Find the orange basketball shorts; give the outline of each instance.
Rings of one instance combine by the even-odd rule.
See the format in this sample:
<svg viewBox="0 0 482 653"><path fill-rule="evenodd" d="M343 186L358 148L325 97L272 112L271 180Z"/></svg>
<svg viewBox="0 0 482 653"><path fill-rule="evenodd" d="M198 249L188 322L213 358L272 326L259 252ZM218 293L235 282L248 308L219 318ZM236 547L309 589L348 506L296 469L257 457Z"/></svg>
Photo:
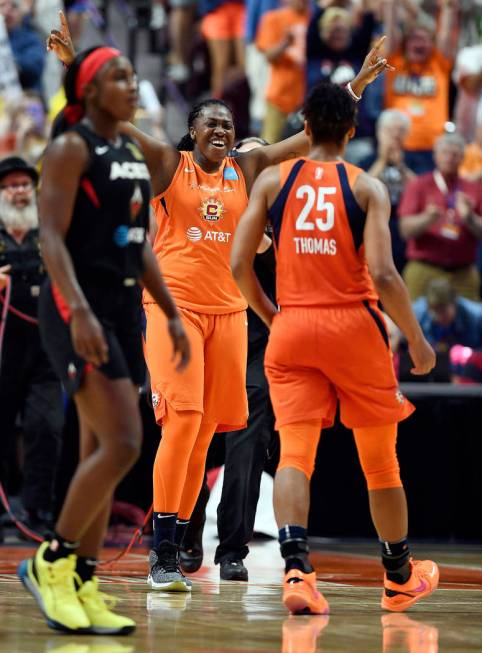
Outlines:
<svg viewBox="0 0 482 653"><path fill-rule="evenodd" d="M191 348L191 361L183 372L177 372L172 357L172 344L168 334L166 317L156 304L144 304L147 323L144 352L151 379L152 399L157 423L161 424L166 411L166 404L178 411L186 410L202 412L205 420L218 423L217 431L228 431L242 429L246 424L248 412L246 389L247 325L246 311L242 311L223 315L203 314L182 308L178 309L189 339Z"/></svg>
<svg viewBox="0 0 482 653"><path fill-rule="evenodd" d="M348 428L356 428L388 425L403 420L415 409L399 390L392 363L392 357L383 316L374 303L366 306L361 303L329 308L283 308L274 320L265 357L265 368L276 419L276 428L306 420L321 419L323 429L333 423L339 399L341 420Z"/></svg>
<svg viewBox="0 0 482 653"><path fill-rule="evenodd" d="M227 2L204 16L201 22L201 30L202 34L206 40L221 40L242 39L245 34L246 10L244 4L237 2Z"/></svg>

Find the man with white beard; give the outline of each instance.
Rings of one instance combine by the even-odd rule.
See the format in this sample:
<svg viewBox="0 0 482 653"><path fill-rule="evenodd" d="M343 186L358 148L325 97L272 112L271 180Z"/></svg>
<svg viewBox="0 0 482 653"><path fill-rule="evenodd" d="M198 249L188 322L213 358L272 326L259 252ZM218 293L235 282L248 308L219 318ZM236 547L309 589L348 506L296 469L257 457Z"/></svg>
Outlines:
<svg viewBox="0 0 482 653"><path fill-rule="evenodd" d="M40 253L36 193L38 172L19 157L9 157L0 161L0 421L0 479L4 485L8 482L7 471L17 448L15 443L16 422L19 417L23 436L22 487L22 502L26 512L26 523L31 529L43 534L51 526L53 509L55 476L60 453L60 442L63 423L63 408L61 387L42 348L36 319L39 290L45 276L45 272Z"/></svg>

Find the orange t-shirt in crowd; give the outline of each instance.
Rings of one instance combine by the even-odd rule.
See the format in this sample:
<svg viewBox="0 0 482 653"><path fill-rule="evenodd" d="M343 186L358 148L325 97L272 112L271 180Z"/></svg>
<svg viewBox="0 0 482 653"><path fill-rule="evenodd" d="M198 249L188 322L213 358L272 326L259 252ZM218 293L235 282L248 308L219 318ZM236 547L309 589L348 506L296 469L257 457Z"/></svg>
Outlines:
<svg viewBox="0 0 482 653"><path fill-rule="evenodd" d="M448 59L435 47L431 56L425 64L408 64L401 50L389 57L389 62L396 70L386 72L385 108L394 108L405 112L411 118L411 127L405 142L406 150L431 150L437 137L444 132L444 123L449 119L449 84L452 61Z"/></svg>
<svg viewBox="0 0 482 653"><path fill-rule="evenodd" d="M469 177L477 173L482 174L482 147L475 143L471 143L466 148L463 161L459 169L459 173L461 177Z"/></svg>
<svg viewBox="0 0 482 653"><path fill-rule="evenodd" d="M377 301L378 297L369 274L364 254L363 235L366 216L357 203L353 194L352 187L362 170L345 162L321 162L303 158L280 163L281 189L268 214L272 224L276 251L276 277L277 301L281 307L323 307L344 305L365 301Z"/></svg>
<svg viewBox="0 0 482 653"><path fill-rule="evenodd" d="M225 314L245 310L247 305L232 276L230 265L230 257L234 233L240 218L248 203L247 191L243 174L235 159L227 157L217 172L210 174L205 172L195 163L192 153L183 151L174 178L167 190L154 198L151 203L154 209L158 228L153 248L167 285L178 306L202 313L213 314ZM144 290L144 302L154 302L149 294Z"/></svg>
<svg viewBox="0 0 482 653"><path fill-rule="evenodd" d="M284 113L288 114L298 109L304 100L305 88L305 72L304 67L306 55L306 34L310 14L297 12L290 8L267 11L263 16L258 29L256 40L256 47L263 52L279 44L289 31L293 36L293 42L278 59L270 64L270 75L266 95L267 101Z"/></svg>

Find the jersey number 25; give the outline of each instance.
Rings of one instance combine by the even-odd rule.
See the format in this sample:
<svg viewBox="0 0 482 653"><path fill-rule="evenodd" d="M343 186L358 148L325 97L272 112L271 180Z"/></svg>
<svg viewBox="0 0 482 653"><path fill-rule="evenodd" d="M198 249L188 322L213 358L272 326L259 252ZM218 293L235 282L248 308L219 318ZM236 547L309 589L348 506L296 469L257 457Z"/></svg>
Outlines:
<svg viewBox="0 0 482 653"><path fill-rule="evenodd" d="M315 225L320 230L326 232L333 228L334 224L335 212L333 203L325 200L327 195L334 195L336 192L336 187L318 187L316 191L311 185L302 185L296 190L296 199L303 199L306 195L306 202L296 221L296 229L300 231L311 231L315 229ZM316 212L323 214L321 217L316 217L314 223L308 219L316 203Z"/></svg>

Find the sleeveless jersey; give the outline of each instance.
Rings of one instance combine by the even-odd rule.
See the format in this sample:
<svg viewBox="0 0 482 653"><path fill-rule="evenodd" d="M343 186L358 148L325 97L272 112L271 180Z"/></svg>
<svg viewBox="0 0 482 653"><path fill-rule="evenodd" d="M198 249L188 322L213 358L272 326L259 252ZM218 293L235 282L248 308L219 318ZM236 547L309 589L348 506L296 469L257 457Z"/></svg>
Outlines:
<svg viewBox="0 0 482 653"><path fill-rule="evenodd" d="M345 162L320 162L303 158L284 162L280 165L281 189L268 214L273 226L277 260L276 276L277 300L280 306L324 307L378 299L367 266L364 254L363 237L366 216L357 203L351 188L362 170Z"/></svg>
<svg viewBox="0 0 482 653"><path fill-rule="evenodd" d="M152 200L158 228L154 245L154 250L168 288L178 305L201 313L224 314L244 310L247 305L232 276L230 265L231 249L235 230L248 201L243 173L234 159L228 156L217 172L212 174L205 173L195 162L192 153L183 151L174 178L166 191ZM154 301L145 290L144 301L148 303Z"/></svg>
<svg viewBox="0 0 482 653"><path fill-rule="evenodd" d="M71 223L66 236L66 245L72 258L76 274L81 286L132 285L141 276L143 267L142 254L149 218L150 176L142 154L134 142L125 135L119 136L119 145L115 146L81 123L70 128L83 138L89 148L90 158L88 166L81 180L74 207Z"/></svg>

